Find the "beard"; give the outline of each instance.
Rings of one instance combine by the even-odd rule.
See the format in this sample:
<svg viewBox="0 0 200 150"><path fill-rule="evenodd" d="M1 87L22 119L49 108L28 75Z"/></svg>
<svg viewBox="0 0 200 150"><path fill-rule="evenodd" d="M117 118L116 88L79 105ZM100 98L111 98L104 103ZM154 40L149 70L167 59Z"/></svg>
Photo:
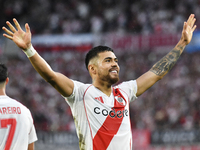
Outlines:
<svg viewBox="0 0 200 150"><path fill-rule="evenodd" d="M112 85L118 82L119 80L119 76L118 75L114 77L113 78L110 74L104 75L100 73L98 73L99 77L102 81L106 81L107 82L111 85Z"/></svg>

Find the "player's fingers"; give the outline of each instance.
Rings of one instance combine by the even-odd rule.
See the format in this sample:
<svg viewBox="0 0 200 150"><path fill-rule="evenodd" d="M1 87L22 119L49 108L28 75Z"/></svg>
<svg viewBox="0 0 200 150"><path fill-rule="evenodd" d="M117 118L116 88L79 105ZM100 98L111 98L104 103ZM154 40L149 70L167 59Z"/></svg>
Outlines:
<svg viewBox="0 0 200 150"><path fill-rule="evenodd" d="M187 21L188 23L191 17L191 15L190 15Z"/></svg>
<svg viewBox="0 0 200 150"><path fill-rule="evenodd" d="M3 34L3 36L11 40L13 40L13 37L6 34Z"/></svg>
<svg viewBox="0 0 200 150"><path fill-rule="evenodd" d="M30 33L30 28L27 22L25 25L26 32L29 33Z"/></svg>
<svg viewBox="0 0 200 150"><path fill-rule="evenodd" d="M12 36L13 36L13 32L12 32L6 28L4 27L1 28L8 34Z"/></svg>
<svg viewBox="0 0 200 150"><path fill-rule="evenodd" d="M21 28L17 20L14 18L13 21L15 25L18 30L21 29Z"/></svg>
<svg viewBox="0 0 200 150"><path fill-rule="evenodd" d="M193 18L193 19L191 23L191 27L193 27L196 20L196 18Z"/></svg>
<svg viewBox="0 0 200 150"><path fill-rule="evenodd" d="M191 14L190 17L189 17L187 22L189 26L192 26L192 23L194 18L194 14Z"/></svg>
<svg viewBox="0 0 200 150"><path fill-rule="evenodd" d="M6 21L6 23L9 27L15 34L16 30L12 24L8 21Z"/></svg>
<svg viewBox="0 0 200 150"><path fill-rule="evenodd" d="M192 28L192 32L194 32L194 30L195 30L197 26L196 25Z"/></svg>
<svg viewBox="0 0 200 150"><path fill-rule="evenodd" d="M183 29L184 32L187 28L187 24L188 23L184 22Z"/></svg>
<svg viewBox="0 0 200 150"><path fill-rule="evenodd" d="M190 24L192 16L192 14L191 14L188 19L187 22L188 26Z"/></svg>

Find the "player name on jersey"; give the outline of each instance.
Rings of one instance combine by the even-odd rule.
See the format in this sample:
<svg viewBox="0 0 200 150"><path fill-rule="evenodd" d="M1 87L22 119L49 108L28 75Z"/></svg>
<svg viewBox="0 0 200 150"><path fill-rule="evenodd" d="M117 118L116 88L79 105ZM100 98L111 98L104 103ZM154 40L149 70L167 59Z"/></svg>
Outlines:
<svg viewBox="0 0 200 150"><path fill-rule="evenodd" d="M0 114L4 115L5 114L21 114L21 110L20 107L0 107Z"/></svg>

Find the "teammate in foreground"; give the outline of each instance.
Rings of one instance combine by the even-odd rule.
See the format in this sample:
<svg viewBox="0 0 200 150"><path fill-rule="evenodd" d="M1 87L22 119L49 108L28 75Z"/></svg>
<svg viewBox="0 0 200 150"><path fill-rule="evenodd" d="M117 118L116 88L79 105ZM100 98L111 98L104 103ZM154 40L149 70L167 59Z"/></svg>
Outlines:
<svg viewBox="0 0 200 150"><path fill-rule="evenodd" d="M8 34L2 34L7 38L14 41L18 47L22 49L28 57L36 71L49 83L63 96L71 108L74 119L79 140L79 146L81 150L132 150L132 139L130 122L129 111L129 103L134 100L159 80L163 78L174 65L183 51L186 45L189 44L192 38L193 32L196 28L194 14L191 14L186 23L184 22L182 34L180 41L177 44L170 52L159 61L147 72L135 80L127 81L115 86L111 86L119 81L119 71L118 60L111 48L104 46L93 47L86 56L85 63L92 79L92 84L86 84L72 80L60 73L53 71L44 59L36 52L31 43L31 32L28 24L25 24L26 32L23 31L16 19L13 19L15 27L8 21L6 23L10 29L3 27L3 30Z"/></svg>
<svg viewBox="0 0 200 150"><path fill-rule="evenodd" d="M4 64L0 64L0 150L34 150L34 143L37 139L35 128L33 124L33 120L30 111L23 105L17 101L11 98L6 95L6 86L9 80L8 75L7 68Z"/></svg>

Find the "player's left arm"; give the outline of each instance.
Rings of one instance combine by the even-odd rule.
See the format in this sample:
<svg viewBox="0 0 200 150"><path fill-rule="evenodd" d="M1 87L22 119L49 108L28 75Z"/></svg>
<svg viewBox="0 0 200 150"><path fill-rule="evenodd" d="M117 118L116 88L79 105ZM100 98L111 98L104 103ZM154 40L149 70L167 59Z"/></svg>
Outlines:
<svg viewBox="0 0 200 150"><path fill-rule="evenodd" d="M28 150L34 150L34 141L32 144L31 142L28 146Z"/></svg>
<svg viewBox="0 0 200 150"><path fill-rule="evenodd" d="M172 68L175 64L182 53L186 45L189 44L192 38L193 33L196 28L196 24L195 26L194 24L196 20L194 17L194 14L191 14L187 21L188 22L184 22L181 39L180 40L177 44L171 51L155 64L153 66L149 71L145 73L137 79L136 80L138 88L137 91L136 96L139 96L152 86L159 80L163 78Z"/></svg>

